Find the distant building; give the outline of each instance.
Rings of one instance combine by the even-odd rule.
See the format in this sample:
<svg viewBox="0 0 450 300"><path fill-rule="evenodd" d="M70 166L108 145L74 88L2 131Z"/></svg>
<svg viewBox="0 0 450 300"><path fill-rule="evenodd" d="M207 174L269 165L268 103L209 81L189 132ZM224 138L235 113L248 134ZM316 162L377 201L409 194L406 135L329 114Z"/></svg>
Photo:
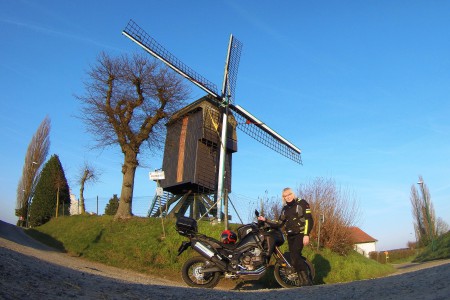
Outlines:
<svg viewBox="0 0 450 300"><path fill-rule="evenodd" d="M76 215L80 214L79 201L74 194L70 193L70 215Z"/></svg>
<svg viewBox="0 0 450 300"><path fill-rule="evenodd" d="M369 257L369 253L375 251L376 251L376 243L378 240L372 237L357 227L349 227L351 233L351 237L353 241L354 246L354 250L363 255L367 257Z"/></svg>

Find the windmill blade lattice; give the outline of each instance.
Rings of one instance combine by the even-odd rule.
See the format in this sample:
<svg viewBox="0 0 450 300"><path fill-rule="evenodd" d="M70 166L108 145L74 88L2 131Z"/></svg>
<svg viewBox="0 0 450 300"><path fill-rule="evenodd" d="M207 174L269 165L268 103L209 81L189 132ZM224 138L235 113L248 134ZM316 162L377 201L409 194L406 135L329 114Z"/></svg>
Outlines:
<svg viewBox="0 0 450 300"><path fill-rule="evenodd" d="M220 99L217 86L196 72L173 55L148 34L132 20L130 20L122 33L139 45L146 51L157 58L161 60L172 69L198 86L216 98L216 100Z"/></svg>
<svg viewBox="0 0 450 300"><path fill-rule="evenodd" d="M231 45L230 54L227 72L224 73L229 77L224 80L224 83L227 85L224 90L226 91L228 97L229 103L234 103L235 90L237 78L238 70L242 48L242 43L238 40L232 36Z"/></svg>
<svg viewBox="0 0 450 300"><path fill-rule="evenodd" d="M237 122L237 128L262 144L297 163L302 164L301 154L301 150L274 131L240 106L230 105L230 109L235 113L234 116Z"/></svg>

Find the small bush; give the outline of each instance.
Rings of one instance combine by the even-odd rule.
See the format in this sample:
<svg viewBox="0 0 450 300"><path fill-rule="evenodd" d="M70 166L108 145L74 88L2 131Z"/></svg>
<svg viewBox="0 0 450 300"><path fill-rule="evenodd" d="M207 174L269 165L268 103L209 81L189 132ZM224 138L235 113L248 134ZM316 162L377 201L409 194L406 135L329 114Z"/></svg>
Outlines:
<svg viewBox="0 0 450 300"><path fill-rule="evenodd" d="M117 212L119 206L119 202L120 200L117 196L117 194L114 194L112 198L109 201L105 208L105 215L107 215L114 216Z"/></svg>
<svg viewBox="0 0 450 300"><path fill-rule="evenodd" d="M370 251L369 256L371 259L383 264L390 263L398 263L409 262L413 260L417 255L419 250L406 248L404 249L399 249L384 251L377 251L371 252Z"/></svg>

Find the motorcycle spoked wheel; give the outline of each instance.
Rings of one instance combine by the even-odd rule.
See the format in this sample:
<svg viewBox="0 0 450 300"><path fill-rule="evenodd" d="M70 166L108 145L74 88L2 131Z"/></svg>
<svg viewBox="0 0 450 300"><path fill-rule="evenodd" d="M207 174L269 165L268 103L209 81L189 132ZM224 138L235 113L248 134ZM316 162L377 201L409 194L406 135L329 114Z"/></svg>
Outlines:
<svg viewBox="0 0 450 300"><path fill-rule="evenodd" d="M299 287L299 280L298 275L294 268L293 267L283 266L277 263L276 264L274 268L274 276L276 280L282 287L287 288ZM312 263L307 260L305 260L305 262L307 266L308 271L308 275L311 279L311 282L315 276L315 270L312 264Z"/></svg>
<svg viewBox="0 0 450 300"><path fill-rule="evenodd" d="M194 257L187 260L184 264L182 268L182 278L185 283L189 286L193 287L214 288L218 283L220 279L220 272L205 273L201 273L201 270L212 265L213 264L203 257Z"/></svg>

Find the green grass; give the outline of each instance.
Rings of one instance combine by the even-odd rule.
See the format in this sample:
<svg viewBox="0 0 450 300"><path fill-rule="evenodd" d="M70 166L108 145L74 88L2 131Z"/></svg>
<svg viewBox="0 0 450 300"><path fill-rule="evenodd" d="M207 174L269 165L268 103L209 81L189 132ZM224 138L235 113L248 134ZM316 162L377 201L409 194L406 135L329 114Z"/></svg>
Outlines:
<svg viewBox="0 0 450 300"><path fill-rule="evenodd" d="M421 262L440 259L446 259L450 258L450 231L446 232L448 233L442 235L435 240L433 245L428 245L412 262Z"/></svg>
<svg viewBox="0 0 450 300"><path fill-rule="evenodd" d="M51 246L65 251L71 255L82 257L86 259L125 269L129 269L140 272L178 279L182 265L187 258L198 254L191 250L185 251L181 256L177 256L180 243L188 239L179 235L175 230L175 221L171 219L164 219L165 237L163 233L161 218L144 218L134 217L125 221L114 221L112 216L82 216L61 217L54 219L42 226L27 231L31 236ZM324 284L351 281L381 277L396 271L390 264L382 264L354 252L346 256L341 256L326 249L319 251L314 251L309 247L305 247L303 254L314 264L316 271L315 284ZM205 220L198 223L199 232L218 238L223 229L223 225L212 225ZM439 240L436 244L444 248L444 255L448 258L450 238L448 234L446 239ZM272 274L268 274L263 278L270 286L274 282ZM282 246L282 250L287 250L287 242ZM234 229L240 225L232 224L230 229Z"/></svg>

